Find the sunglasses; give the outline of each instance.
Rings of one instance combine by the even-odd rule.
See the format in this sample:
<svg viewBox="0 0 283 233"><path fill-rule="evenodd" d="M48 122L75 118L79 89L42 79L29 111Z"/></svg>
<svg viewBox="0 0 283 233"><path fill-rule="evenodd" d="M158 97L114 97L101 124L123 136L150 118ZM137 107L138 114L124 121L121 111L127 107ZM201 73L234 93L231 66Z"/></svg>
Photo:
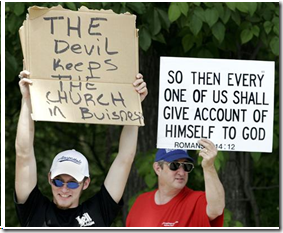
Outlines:
<svg viewBox="0 0 283 233"><path fill-rule="evenodd" d="M76 181L72 181L65 183L62 181L63 180L57 179L53 179L52 182L56 187L63 187L64 185L65 184L67 185L67 188L72 189L77 189L80 185L82 183L74 182Z"/></svg>
<svg viewBox="0 0 283 233"><path fill-rule="evenodd" d="M168 166L170 170L174 171L178 170L181 165L183 166L184 171L190 173L194 168L194 167L193 163L187 162L170 162L172 163L167 163Z"/></svg>

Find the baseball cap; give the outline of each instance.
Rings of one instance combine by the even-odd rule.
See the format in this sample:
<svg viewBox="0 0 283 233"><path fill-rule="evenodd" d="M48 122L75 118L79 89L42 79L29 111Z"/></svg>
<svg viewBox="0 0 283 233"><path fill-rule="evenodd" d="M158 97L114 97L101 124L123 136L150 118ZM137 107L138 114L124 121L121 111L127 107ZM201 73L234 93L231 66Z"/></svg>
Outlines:
<svg viewBox="0 0 283 233"><path fill-rule="evenodd" d="M50 170L51 174L51 179L52 179L57 176L62 174L66 174L71 176L77 180L79 182L81 182L84 178L85 177L89 177L89 171L88 162L85 156L79 152L73 149L72 150L68 150L58 153L53 160L53 162Z"/></svg>
<svg viewBox="0 0 283 233"><path fill-rule="evenodd" d="M159 149L156 154L155 161L156 162L162 160L164 160L168 162L171 162L175 160L182 159L187 159L191 161L192 162L194 162L194 159L191 157L189 155L186 150L178 149Z"/></svg>

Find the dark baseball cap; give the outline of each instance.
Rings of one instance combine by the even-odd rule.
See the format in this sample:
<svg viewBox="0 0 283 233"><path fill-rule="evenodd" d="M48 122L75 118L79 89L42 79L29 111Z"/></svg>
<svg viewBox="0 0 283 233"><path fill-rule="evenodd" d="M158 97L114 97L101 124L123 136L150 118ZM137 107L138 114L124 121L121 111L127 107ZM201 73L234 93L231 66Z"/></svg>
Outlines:
<svg viewBox="0 0 283 233"><path fill-rule="evenodd" d="M175 160L182 159L187 159L191 161L192 162L194 162L194 159L191 157L189 155L186 150L178 149L159 149L156 154L155 158L155 162L162 160L169 162L171 162Z"/></svg>

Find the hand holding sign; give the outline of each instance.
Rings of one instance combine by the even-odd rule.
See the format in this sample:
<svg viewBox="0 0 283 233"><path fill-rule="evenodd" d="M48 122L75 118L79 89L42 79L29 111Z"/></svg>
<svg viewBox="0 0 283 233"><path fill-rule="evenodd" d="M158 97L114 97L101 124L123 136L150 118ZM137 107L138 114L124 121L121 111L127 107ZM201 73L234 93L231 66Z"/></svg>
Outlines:
<svg viewBox="0 0 283 233"><path fill-rule="evenodd" d="M140 74L137 74L135 82L133 83L133 87L134 86L136 91L140 94L141 102L144 100L148 93L148 91L146 85L146 84L143 79L143 75L139 73Z"/></svg>
<svg viewBox="0 0 283 233"><path fill-rule="evenodd" d="M19 80L19 85L21 92L23 98L30 98L29 84L30 86L32 83L32 82L29 78L30 72L25 70L23 71L21 71L19 75L20 81Z"/></svg>
<svg viewBox="0 0 283 233"><path fill-rule="evenodd" d="M214 166L214 161L217 155L217 150L215 146L210 140L206 139L202 139L198 141L199 144L203 146L203 150L202 148L199 152L199 157L200 155L203 159L202 162L201 166L202 164L203 169L206 169Z"/></svg>

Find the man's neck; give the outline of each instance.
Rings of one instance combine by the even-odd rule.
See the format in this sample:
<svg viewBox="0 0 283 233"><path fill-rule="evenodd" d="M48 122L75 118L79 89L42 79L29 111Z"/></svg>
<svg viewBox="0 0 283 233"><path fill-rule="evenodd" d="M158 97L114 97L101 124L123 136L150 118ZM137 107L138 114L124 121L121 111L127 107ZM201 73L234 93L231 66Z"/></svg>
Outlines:
<svg viewBox="0 0 283 233"><path fill-rule="evenodd" d="M162 205L168 203L170 201L181 192L182 189L167 189L159 187L159 188L155 194L155 203L158 205Z"/></svg>

